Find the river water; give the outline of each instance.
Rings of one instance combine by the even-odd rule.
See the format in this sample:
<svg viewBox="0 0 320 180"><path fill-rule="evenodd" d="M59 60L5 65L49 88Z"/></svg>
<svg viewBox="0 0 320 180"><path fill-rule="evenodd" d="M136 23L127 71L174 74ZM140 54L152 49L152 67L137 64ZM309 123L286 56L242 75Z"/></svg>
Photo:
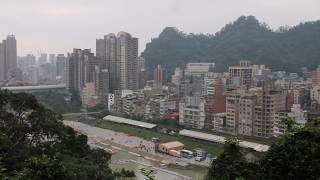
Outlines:
<svg viewBox="0 0 320 180"><path fill-rule="evenodd" d="M159 168L159 164L159 163L140 157L127 153L129 152L123 151L119 151L119 152L113 155L111 159L110 167L114 170L120 170L123 168L134 171L137 177L135 178L138 180L144 180L144 176L141 174L140 169L143 168L151 169L144 165L149 165L155 167L155 168ZM175 167L169 166L171 167L160 167L160 168L164 170L164 171L158 169L156 172L155 176L156 180L180 180L185 179L185 178L166 172L165 170L171 171L182 175L185 176L192 178L192 180L203 180L207 172L207 168L203 167L195 166L189 166L186 168L181 168ZM138 163L130 161L131 160L136 161L140 163Z"/></svg>

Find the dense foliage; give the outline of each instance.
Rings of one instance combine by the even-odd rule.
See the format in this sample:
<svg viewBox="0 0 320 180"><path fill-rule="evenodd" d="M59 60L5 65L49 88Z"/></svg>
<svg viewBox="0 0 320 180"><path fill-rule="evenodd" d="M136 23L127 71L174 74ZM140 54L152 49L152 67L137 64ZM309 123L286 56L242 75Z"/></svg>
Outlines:
<svg viewBox="0 0 320 180"><path fill-rule="evenodd" d="M254 171L256 170L254 164L252 163L247 162L245 158L241 152L240 153L240 148L235 141L227 141L225 145L223 153L217 159L213 160L212 165L209 170L207 176L206 180L234 180L238 178L255 179L256 175L259 173L255 174Z"/></svg>
<svg viewBox="0 0 320 180"><path fill-rule="evenodd" d="M111 155L100 149L91 149L87 143L87 136L78 134L71 128L63 125L62 116L50 110L38 103L35 97L31 94L21 93L14 94L8 91L0 91L0 179L31 179L40 180L44 179L49 180L59 179L70 180L105 179L114 179L117 177L135 175L131 172L124 171L118 172L112 172L108 165Z"/></svg>
<svg viewBox="0 0 320 180"><path fill-rule="evenodd" d="M217 159L213 161L208 173L207 178L209 180L226 180L241 179L254 180L258 179L265 180L290 180L294 179L301 180L299 179L318 180L320 177L320 130L319 128L309 124L305 127L301 128L291 128L295 125L289 124L290 119L286 119L285 122L291 130L274 143L262 158L256 162L250 162L246 161L237 144L233 142L227 142L225 146L224 151Z"/></svg>
<svg viewBox="0 0 320 180"><path fill-rule="evenodd" d="M75 91L71 91L71 95L69 92L63 91L55 91L52 90L48 91L34 92L33 94L37 99L39 102L50 108L55 111L60 113L75 112L79 112L81 107L81 103L79 94Z"/></svg>
<svg viewBox="0 0 320 180"><path fill-rule="evenodd" d="M221 71L226 69L228 65L233 65L238 64L239 60L244 59L250 60L255 63L264 64L275 70L285 70L291 72L299 72L301 67L306 67L310 69L315 69L320 63L320 21L302 23L293 27L281 27L275 31L271 30L265 23L260 23L255 17L251 16L246 17L242 16L232 23L228 24L214 35L194 34L186 34L174 28L170 27L165 28L159 36L148 43L143 54L146 60L146 64L150 70L158 64L161 64L166 67L172 72L174 67L183 66L189 62L216 62L216 70Z"/></svg>

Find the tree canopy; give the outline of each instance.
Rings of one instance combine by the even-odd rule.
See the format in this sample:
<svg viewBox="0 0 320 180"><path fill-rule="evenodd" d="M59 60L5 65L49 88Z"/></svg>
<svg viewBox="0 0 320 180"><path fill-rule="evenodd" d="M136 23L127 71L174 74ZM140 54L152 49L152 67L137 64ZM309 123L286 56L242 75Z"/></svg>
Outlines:
<svg viewBox="0 0 320 180"><path fill-rule="evenodd" d="M60 113L73 112L79 112L81 107L81 102L79 94L77 91L71 91L71 96L68 92L62 91L51 90L49 91L35 92L32 94L36 97L38 101L47 107L50 108L56 112ZM70 98L70 100L66 100Z"/></svg>
<svg viewBox="0 0 320 180"><path fill-rule="evenodd" d="M254 180L258 179L265 180L290 180L294 179L301 180L299 179L318 180L320 177L320 128L308 125L299 129L292 129L271 145L270 149L265 154L261 159L256 162L247 162L240 150L239 146L235 143L226 142L224 151L217 159L213 161L211 166L207 175L207 180L228 180L239 179ZM290 118L283 121L292 128L293 124L290 122Z"/></svg>
<svg viewBox="0 0 320 180"><path fill-rule="evenodd" d="M60 179L68 180L107 179L112 179L123 176L133 176L133 173L124 170L121 172L112 172L108 165L111 155L100 149L91 149L87 143L87 136L77 133L71 128L63 125L62 118L60 114L54 112L40 104L33 95L25 93L18 93L14 94L8 91L0 91L0 177L3 179L37 179L41 180L45 179L49 180Z"/></svg>
<svg viewBox="0 0 320 180"><path fill-rule="evenodd" d="M285 70L291 72L299 72L301 67L306 67L310 69L314 69L319 65L320 53L320 21L302 23L293 27L281 27L275 31L269 28L267 24L259 22L254 16L241 16L235 21L223 27L220 31L214 34L186 34L173 27L166 27L161 33L158 38L154 38L147 44L143 55L146 60L146 64L149 69L153 69L158 63L168 68L170 72L173 72L174 68L178 66L183 66L189 62L212 62L216 63L216 70L220 71L225 70L230 65L238 64L239 60L244 59L250 60L254 63L265 64L274 70Z"/></svg>

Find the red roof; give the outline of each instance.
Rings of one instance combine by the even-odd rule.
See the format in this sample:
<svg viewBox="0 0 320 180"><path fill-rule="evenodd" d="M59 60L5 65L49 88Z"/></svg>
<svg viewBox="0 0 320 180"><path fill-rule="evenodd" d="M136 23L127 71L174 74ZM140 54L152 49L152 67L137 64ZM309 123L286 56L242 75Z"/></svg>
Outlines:
<svg viewBox="0 0 320 180"><path fill-rule="evenodd" d="M168 120L172 120L175 121L179 120L179 113L177 112L170 112L172 113L167 113L164 117L164 119Z"/></svg>

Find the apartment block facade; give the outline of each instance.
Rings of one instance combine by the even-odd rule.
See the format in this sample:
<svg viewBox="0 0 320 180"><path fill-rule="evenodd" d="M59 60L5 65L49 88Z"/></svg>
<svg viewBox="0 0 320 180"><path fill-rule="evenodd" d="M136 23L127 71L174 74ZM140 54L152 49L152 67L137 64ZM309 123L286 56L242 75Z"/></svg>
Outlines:
<svg viewBox="0 0 320 180"><path fill-rule="evenodd" d="M127 89L134 90L138 89L139 82L138 80L139 72L138 67L139 69L138 62L138 38L133 37L128 33L124 32L120 32L116 35L112 33L105 36L104 35L104 39L96 39L96 53L97 57L99 57L103 59L104 68L108 69L110 77L109 87L111 92L113 92L116 90L120 90Z"/></svg>
<svg viewBox="0 0 320 180"><path fill-rule="evenodd" d="M17 69L17 42L14 35L8 35L7 38L0 43L0 81L8 80L15 77L15 73Z"/></svg>
<svg viewBox="0 0 320 180"><path fill-rule="evenodd" d="M184 126L187 127L198 129L203 129L205 124L206 115L205 110L205 103L203 99L199 97L195 96L193 97L188 97L184 100L186 101L179 104L179 124Z"/></svg>
<svg viewBox="0 0 320 180"><path fill-rule="evenodd" d="M236 92L228 92L226 98L226 124L225 131L228 133L232 134L236 134L237 133L237 129L239 117L239 108L240 94Z"/></svg>
<svg viewBox="0 0 320 180"><path fill-rule="evenodd" d="M255 111L256 101L256 96L252 94L247 94L245 95L239 99L239 113L238 128L238 132L237 134L248 136L252 136L253 130L253 124L255 117Z"/></svg>
<svg viewBox="0 0 320 180"><path fill-rule="evenodd" d="M250 88L252 83L252 78L253 70L250 61L243 61L245 60L241 61L239 66L233 66L229 67L229 81L228 79L229 84L231 84L237 86L245 86L246 88Z"/></svg>
<svg viewBox="0 0 320 180"><path fill-rule="evenodd" d="M255 115L253 127L253 136L259 137L268 138L273 136L273 130L275 115L278 112L287 110L286 109L286 96L283 92L279 91L268 90L263 92L262 99L262 104L258 106L255 107Z"/></svg>

